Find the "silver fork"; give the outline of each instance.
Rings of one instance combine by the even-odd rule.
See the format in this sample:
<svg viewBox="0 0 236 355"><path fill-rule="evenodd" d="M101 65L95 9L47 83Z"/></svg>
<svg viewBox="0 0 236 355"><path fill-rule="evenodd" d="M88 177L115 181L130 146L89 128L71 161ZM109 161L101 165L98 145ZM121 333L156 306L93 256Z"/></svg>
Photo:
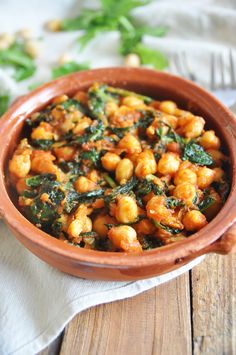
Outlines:
<svg viewBox="0 0 236 355"><path fill-rule="evenodd" d="M236 78L235 65L232 50L230 49L226 58L223 57L222 53L212 53L210 63L209 84L207 88L211 90L213 94L225 104L229 107L231 107L236 104ZM198 82L197 76L193 72L189 64L189 61L187 57L186 52L181 52L173 55L173 62L178 73L182 76L186 78L195 82ZM227 63L229 68L229 81L227 84L226 77L226 70L225 70Z"/></svg>

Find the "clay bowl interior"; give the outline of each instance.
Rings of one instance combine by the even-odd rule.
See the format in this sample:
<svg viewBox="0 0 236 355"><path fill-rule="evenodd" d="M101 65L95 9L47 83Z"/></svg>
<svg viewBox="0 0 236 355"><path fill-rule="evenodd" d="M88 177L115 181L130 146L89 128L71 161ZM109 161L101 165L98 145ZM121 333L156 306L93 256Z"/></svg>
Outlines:
<svg viewBox="0 0 236 355"><path fill-rule="evenodd" d="M77 276L94 279L131 280L150 277L164 273L183 265L197 256L203 254L207 247L221 236L233 222L236 216L236 210L233 199L235 193L236 141L233 131L236 127L234 116L218 100L201 88L192 83L185 80L168 74L146 69L108 68L76 73L49 83L35 90L31 93L19 99L3 117L0 126L0 144L1 148L0 157L0 212L10 228L20 241L35 254L45 261L63 271ZM124 88L147 95L159 100L168 99L175 101L179 106L205 118L207 127L215 130L223 143L224 152L231 160L229 173L231 180L231 192L224 206L217 216L203 229L185 240L170 245L144 252L140 255L128 255L124 253L111 253L81 249L66 244L48 235L37 228L27 220L17 209L15 194L9 186L7 175L7 167L9 159L23 134L22 130L26 117L32 113L41 109L56 96L63 94L71 95L79 90L86 90L92 83L97 81Z"/></svg>

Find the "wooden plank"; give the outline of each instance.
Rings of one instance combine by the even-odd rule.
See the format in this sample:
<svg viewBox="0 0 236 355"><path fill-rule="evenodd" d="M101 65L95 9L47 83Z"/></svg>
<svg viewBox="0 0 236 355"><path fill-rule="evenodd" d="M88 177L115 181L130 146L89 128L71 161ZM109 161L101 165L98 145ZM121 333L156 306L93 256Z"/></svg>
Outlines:
<svg viewBox="0 0 236 355"><path fill-rule="evenodd" d="M134 355L151 355L149 354L162 355L183 354L187 355L191 354L191 321L189 287L189 275L187 273L177 279L132 298L95 307L81 313L70 322L65 331L60 354L63 355L121 355L125 354Z"/></svg>
<svg viewBox="0 0 236 355"><path fill-rule="evenodd" d="M203 355L207 354L211 355L219 355L223 354L227 355L236 354L236 255L232 256L227 256L209 255L206 260L192 271L192 292L193 296L192 300L193 312L193 343L194 355Z"/></svg>

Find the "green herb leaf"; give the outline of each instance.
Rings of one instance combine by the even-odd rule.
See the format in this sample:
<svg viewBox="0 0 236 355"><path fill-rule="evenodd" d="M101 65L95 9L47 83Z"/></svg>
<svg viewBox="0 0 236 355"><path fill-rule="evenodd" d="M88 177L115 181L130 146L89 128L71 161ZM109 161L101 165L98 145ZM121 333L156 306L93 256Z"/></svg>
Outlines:
<svg viewBox="0 0 236 355"><path fill-rule="evenodd" d="M56 176L57 175L48 173L46 174L36 175L32 177L26 179L26 185L29 187L35 188L40 186L46 182L51 181L52 181L56 180Z"/></svg>
<svg viewBox="0 0 236 355"><path fill-rule="evenodd" d="M175 209L175 208L183 205L183 202L181 200L174 197L167 197L165 201L165 203L166 207L171 209Z"/></svg>
<svg viewBox="0 0 236 355"><path fill-rule="evenodd" d="M90 67L88 63L79 63L72 61L71 61L59 66L52 69L52 78L55 79L62 76L72 73L84 70L88 70Z"/></svg>
<svg viewBox="0 0 236 355"><path fill-rule="evenodd" d="M116 188L117 186L117 185L113 179L106 173L103 173L102 176L104 179L108 184L111 188Z"/></svg>
<svg viewBox="0 0 236 355"><path fill-rule="evenodd" d="M184 149L182 160L189 160L189 161L198 165L204 165L208 166L213 164L213 160L211 156L207 153L205 151L201 146L192 141L188 143L187 143Z"/></svg>
<svg viewBox="0 0 236 355"><path fill-rule="evenodd" d="M4 114L8 107L10 99L9 95L0 95L0 116Z"/></svg>
<svg viewBox="0 0 236 355"><path fill-rule="evenodd" d="M208 209L208 208L214 204L215 200L212 196L208 195L206 196L205 196L203 200L198 204L198 207L201 212L203 212Z"/></svg>
<svg viewBox="0 0 236 355"><path fill-rule="evenodd" d="M153 221L153 222L155 226L164 230L174 235L177 234L178 234L182 231L180 230L182 229L172 228L168 226L163 225L163 224L158 222L154 220Z"/></svg>
<svg viewBox="0 0 236 355"><path fill-rule="evenodd" d="M43 150L48 150L53 145L54 141L55 140L40 139L38 140L32 140L32 142L31 142L33 146L39 148Z"/></svg>
<svg viewBox="0 0 236 355"><path fill-rule="evenodd" d="M119 195L123 194L127 194L131 191L133 190L137 183L137 181L135 177L132 177L126 184L119 186L113 189L109 195L104 196L105 203L108 204L114 200Z"/></svg>
<svg viewBox="0 0 236 355"><path fill-rule="evenodd" d="M64 207L64 211L67 213L71 213L79 204L84 203L88 203L93 201L97 199L102 197L104 193L104 190L102 189L96 189L98 190L94 190L84 193L77 193L77 192L73 190L69 191L68 192L66 196L66 201Z"/></svg>
<svg viewBox="0 0 236 355"><path fill-rule="evenodd" d="M144 45L140 43L135 47L133 52L139 55L141 60L141 63L144 65L150 65L154 67L156 69L162 70L169 66L168 65L168 60L166 56L162 53L160 51L149 48Z"/></svg>

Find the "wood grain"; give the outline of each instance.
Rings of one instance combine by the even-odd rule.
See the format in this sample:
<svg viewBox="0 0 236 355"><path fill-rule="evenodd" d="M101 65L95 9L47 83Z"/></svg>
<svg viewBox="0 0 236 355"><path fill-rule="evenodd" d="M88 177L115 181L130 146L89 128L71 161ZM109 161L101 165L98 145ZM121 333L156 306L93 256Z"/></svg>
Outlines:
<svg viewBox="0 0 236 355"><path fill-rule="evenodd" d="M236 354L236 255L224 257L226 256L211 255L206 258L206 260L192 271L192 284L193 342L194 355L203 355L207 354L211 355L219 355L223 354L227 355Z"/></svg>
<svg viewBox="0 0 236 355"><path fill-rule="evenodd" d="M144 355L157 354L183 354L187 355L191 354L191 323L190 308L189 279L188 272L177 279L132 298L116 302L95 307L81 313L70 322L65 331L60 354L63 355L117 355L124 354L135 355L140 354Z"/></svg>

